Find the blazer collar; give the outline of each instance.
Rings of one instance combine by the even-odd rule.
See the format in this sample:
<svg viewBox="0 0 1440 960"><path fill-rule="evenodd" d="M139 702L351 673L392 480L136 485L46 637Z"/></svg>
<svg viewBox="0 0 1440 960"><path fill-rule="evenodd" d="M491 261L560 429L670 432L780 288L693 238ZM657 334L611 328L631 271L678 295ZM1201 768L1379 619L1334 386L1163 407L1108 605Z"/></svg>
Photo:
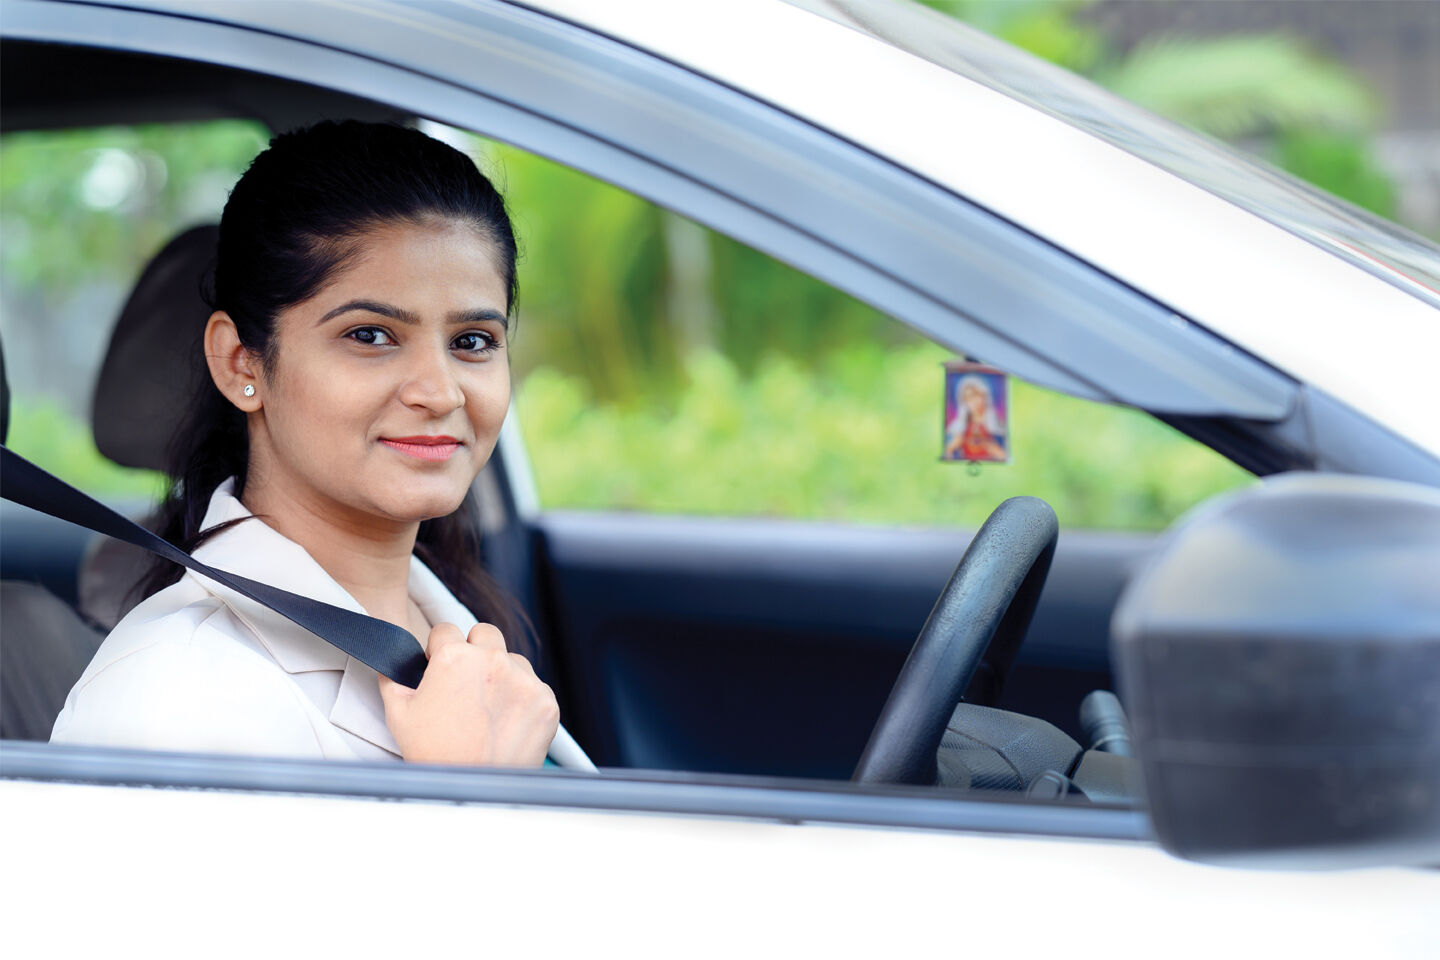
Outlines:
<svg viewBox="0 0 1440 960"><path fill-rule="evenodd" d="M324 670L343 670L337 697L328 714L331 723L398 756L400 752L385 722L376 671L269 608L191 570L187 574L227 604L281 668L290 673ZM301 547L253 516L235 496L233 478L224 482L213 494L201 529L232 521L243 520L207 541L193 553L196 559L211 566L362 614L367 611ZM451 622L466 632L478 621L417 557L411 557L409 593L431 624Z"/></svg>
<svg viewBox="0 0 1440 960"><path fill-rule="evenodd" d="M201 528L208 529L221 524L240 521L209 539L192 553L197 560L219 569L356 612L366 612L304 549L258 519L234 496L234 478L225 481L213 494ZM189 575L227 603L281 667L290 673L344 668L347 654L262 604L191 571Z"/></svg>

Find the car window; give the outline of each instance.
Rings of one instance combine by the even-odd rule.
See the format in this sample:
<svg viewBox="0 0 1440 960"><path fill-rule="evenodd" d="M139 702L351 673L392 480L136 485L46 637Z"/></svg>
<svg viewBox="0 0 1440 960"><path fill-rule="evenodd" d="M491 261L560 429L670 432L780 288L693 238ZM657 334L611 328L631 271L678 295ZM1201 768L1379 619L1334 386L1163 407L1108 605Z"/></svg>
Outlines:
<svg viewBox="0 0 1440 960"><path fill-rule="evenodd" d="M941 459L945 433L945 363L962 360L901 323L776 260L623 191L531 154L452 131L449 135L503 183L521 240L519 321L512 359L517 371L516 406L543 508L817 520L912 526L977 525L1005 497L1026 494L1050 501L1064 526L1156 531L1208 495L1249 482L1249 473L1141 411L1089 402L1019 381L1010 385L1011 461L973 466Z"/></svg>
<svg viewBox="0 0 1440 960"><path fill-rule="evenodd" d="M122 468L98 454L90 429L91 391L113 327L142 267L165 243L188 226L217 222L231 186L269 137L263 127L253 122L227 120L198 123L9 133L0 142L0 263L4 265L0 298L0 333L13 400L9 446L53 473L95 495L140 499L157 494L161 480L150 472Z"/></svg>
<svg viewBox="0 0 1440 960"><path fill-rule="evenodd" d="M1028 493L1048 500L1068 527L1157 530L1204 497L1248 481L1248 473L1142 412L1083 401L1019 381L1011 383L1011 462L973 467L943 460L944 363L958 358L902 324L780 262L635 196L530 153L431 124L474 154L505 187L523 244L516 405L544 508L926 525L977 525L1004 497ZM107 343L87 318L117 317L137 273L158 248L186 226L217 220L230 186L268 136L258 123L230 121L17 133L0 140L0 212L4 277L0 326L14 396L10 445L54 473L97 495L138 499L155 495L159 477L114 465L96 452L89 428L90 388Z"/></svg>

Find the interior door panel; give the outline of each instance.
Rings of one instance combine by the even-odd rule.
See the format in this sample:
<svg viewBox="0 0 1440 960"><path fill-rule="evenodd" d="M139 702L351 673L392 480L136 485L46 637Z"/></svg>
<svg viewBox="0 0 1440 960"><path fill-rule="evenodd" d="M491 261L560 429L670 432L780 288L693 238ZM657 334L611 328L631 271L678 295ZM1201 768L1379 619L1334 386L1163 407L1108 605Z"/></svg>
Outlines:
<svg viewBox="0 0 1440 960"><path fill-rule="evenodd" d="M609 514L550 513L536 527L537 598L566 723L601 765L848 779L915 636L971 537L971 531L902 530L777 521L679 518ZM1045 718L1079 738L1075 713L1085 692L1110 685L1107 624L1129 569L1152 546L1150 535L1062 532L1049 580L1000 706Z"/></svg>

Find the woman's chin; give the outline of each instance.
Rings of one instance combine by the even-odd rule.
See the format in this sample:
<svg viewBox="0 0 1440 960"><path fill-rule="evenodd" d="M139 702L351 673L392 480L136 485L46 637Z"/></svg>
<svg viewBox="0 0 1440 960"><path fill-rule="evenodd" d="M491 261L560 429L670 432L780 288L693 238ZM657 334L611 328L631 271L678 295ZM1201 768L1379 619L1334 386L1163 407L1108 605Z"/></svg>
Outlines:
<svg viewBox="0 0 1440 960"><path fill-rule="evenodd" d="M405 522L418 522L448 515L459 509L468 490L468 485L458 487L454 484L412 483L397 487L385 495L374 498L379 512L390 519Z"/></svg>

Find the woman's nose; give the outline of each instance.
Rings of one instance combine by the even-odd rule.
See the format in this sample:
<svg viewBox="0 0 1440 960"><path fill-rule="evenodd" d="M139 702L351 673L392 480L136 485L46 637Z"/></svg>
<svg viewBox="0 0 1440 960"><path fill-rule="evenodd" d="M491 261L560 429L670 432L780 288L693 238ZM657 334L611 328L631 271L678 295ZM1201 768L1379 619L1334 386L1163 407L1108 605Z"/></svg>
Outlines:
<svg viewBox="0 0 1440 960"><path fill-rule="evenodd" d="M399 392L399 399L408 406L422 408L442 416L462 407L465 402L465 396L458 379L457 361L450 355L447 344L436 347L412 347L411 361L406 367L406 375Z"/></svg>

